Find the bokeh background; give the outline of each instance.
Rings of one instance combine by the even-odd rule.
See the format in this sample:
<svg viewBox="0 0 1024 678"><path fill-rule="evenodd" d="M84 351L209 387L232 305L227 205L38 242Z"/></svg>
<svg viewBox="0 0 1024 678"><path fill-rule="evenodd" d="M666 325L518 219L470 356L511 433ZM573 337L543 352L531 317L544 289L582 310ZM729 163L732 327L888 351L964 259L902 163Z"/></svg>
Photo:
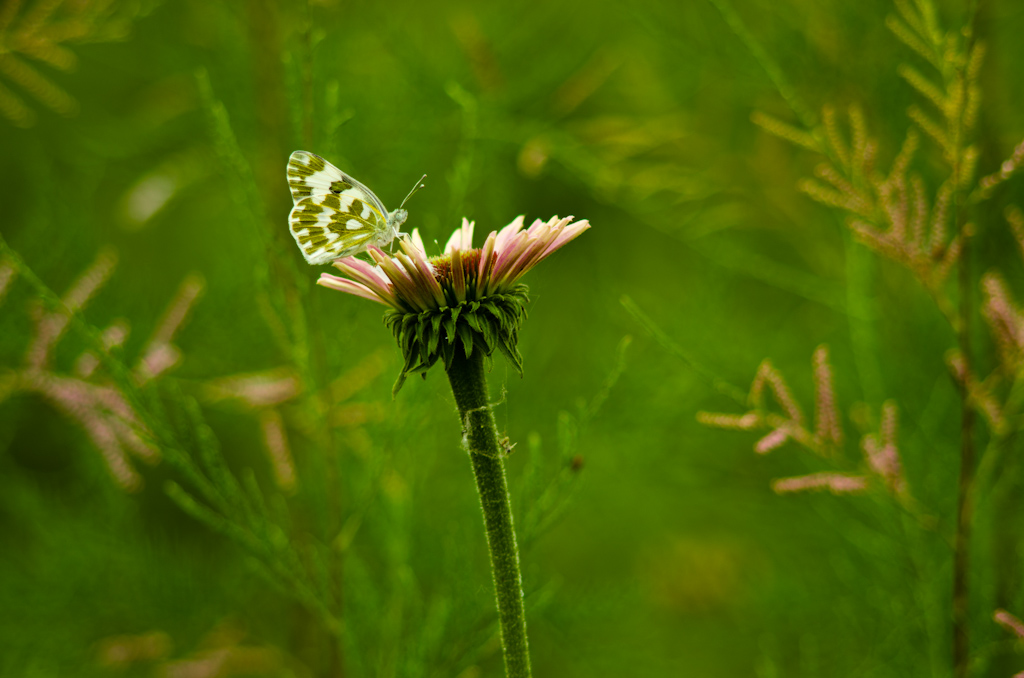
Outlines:
<svg viewBox="0 0 1024 678"><path fill-rule="evenodd" d="M448 2L5 0L0 6L0 222L3 238L47 287L62 296L96 265L109 273L43 363L54 391L17 381L47 329L47 301L22 267L9 279L0 313L0 671L4 676L499 676L502 671L483 530L450 390L439 368L390 397L401 361L376 305L319 287L287 232L286 157L297 148L316 152L365 182L392 208L424 172L428 186L410 201L408 227L442 243L466 215L482 234L514 219L574 214L594 227L527 276L532 301L521 339L525 378L496 356L490 376L499 427L515 445L507 465L520 532L533 660L538 676L949 676L951 556L959 440L959 399L942 359L956 337L912 274L855 243L838 215L795 188L819 160L753 124L755 110L798 123L777 85L786 82L811 111L859 103L888 164L911 124L905 111L921 98L897 75L899 63L923 65L886 27L890 2L841 0L497 3ZM828 344L848 437L847 466L859 465L854 404L899 403L901 456L916 509L913 515L880 490L857 496L773 493L771 480L831 468L791 443L763 457L751 450L759 435L701 427L697 411L744 412L714 381L746 392L762 359L770 357L807 411L813 409L811 354ZM1008 676L1024 668L1010 634L991 620L995 606L1024 614L1018 445L999 472L1003 494L972 560L972 650L976 675ZM1024 6L1013 0L981 2L974 26L987 47L978 137L981 168L991 173L1024 136ZM977 229L976 270L996 266L1021 290L1024 271L999 209L1023 190L1011 179ZM81 405L73 379L118 391L127 379L139 387L126 401L153 439L103 427L117 416ZM111 361L83 378L98 331L130 329ZM965 24L968 7L941 1L936 16L954 34ZM942 174L935 151L920 156L919 169L933 188ZM202 458L212 459L212 496L193 473ZM991 355L992 344L979 329L979 355Z"/></svg>

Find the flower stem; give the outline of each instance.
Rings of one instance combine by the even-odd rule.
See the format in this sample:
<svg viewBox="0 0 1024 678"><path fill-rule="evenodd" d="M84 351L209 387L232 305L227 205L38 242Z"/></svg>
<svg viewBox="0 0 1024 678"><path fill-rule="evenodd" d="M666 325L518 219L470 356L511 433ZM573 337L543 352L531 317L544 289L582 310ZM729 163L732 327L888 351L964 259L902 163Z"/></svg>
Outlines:
<svg viewBox="0 0 1024 678"><path fill-rule="evenodd" d="M529 678L531 673L518 550L513 524L510 500L495 423L488 398L483 351L475 350L468 358L459 344L447 373L460 415L464 434L480 497L492 567L507 678Z"/></svg>

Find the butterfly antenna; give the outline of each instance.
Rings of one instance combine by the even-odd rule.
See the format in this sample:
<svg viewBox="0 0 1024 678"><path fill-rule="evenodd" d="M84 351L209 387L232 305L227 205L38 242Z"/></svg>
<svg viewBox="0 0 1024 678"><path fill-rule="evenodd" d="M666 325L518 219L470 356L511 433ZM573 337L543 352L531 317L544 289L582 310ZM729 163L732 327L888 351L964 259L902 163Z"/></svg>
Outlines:
<svg viewBox="0 0 1024 678"><path fill-rule="evenodd" d="M412 196L416 192L421 188L425 187L424 180L428 175L424 174L402 202L399 209L403 208L405 204Z"/></svg>

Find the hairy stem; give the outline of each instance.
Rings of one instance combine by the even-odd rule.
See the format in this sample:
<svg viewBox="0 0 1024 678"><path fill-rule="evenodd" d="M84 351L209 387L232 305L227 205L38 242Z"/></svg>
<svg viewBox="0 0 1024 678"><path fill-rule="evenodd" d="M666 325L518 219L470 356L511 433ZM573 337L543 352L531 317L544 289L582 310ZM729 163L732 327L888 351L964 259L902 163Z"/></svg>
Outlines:
<svg viewBox="0 0 1024 678"><path fill-rule="evenodd" d="M468 358L459 345L456 350L448 375L459 412L465 438L480 497L492 567L507 678L528 678L531 673L518 551L513 525L510 500L494 418L489 403L482 351L477 350Z"/></svg>

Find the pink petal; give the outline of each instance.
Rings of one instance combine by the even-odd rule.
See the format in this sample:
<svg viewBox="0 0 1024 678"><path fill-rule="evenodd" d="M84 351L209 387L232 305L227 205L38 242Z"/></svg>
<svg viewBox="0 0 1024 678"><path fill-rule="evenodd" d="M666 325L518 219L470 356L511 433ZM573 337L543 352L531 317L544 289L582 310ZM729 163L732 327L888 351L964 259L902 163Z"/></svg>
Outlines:
<svg viewBox="0 0 1024 678"><path fill-rule="evenodd" d="M397 304L391 303L372 291L364 285L347 279L331 275L326 273L322 273L320 279L317 280L317 284L331 289L344 292L383 304L395 306Z"/></svg>
<svg viewBox="0 0 1024 678"><path fill-rule="evenodd" d="M335 260L332 265L355 280L367 286L374 291L383 290L390 291L391 285L390 279L377 267L353 257L344 259Z"/></svg>
<svg viewBox="0 0 1024 678"><path fill-rule="evenodd" d="M560 220L556 215L546 222L539 219L536 219L527 230L528 234L534 237L536 233L544 227L552 227Z"/></svg>
<svg viewBox="0 0 1024 678"><path fill-rule="evenodd" d="M526 249L529 243L529 237L527 233L520 231L506 241L504 248L499 248L497 241L495 247L497 258L491 276L491 281L499 281L507 275L507 272L514 264ZM499 241L501 236L499 232Z"/></svg>
<svg viewBox="0 0 1024 678"><path fill-rule="evenodd" d="M432 287L436 284L432 276L424 277L415 260L404 253L396 253L395 260L403 267L411 286L411 293L407 300L414 302L421 309L431 308L431 303L435 300Z"/></svg>
<svg viewBox="0 0 1024 678"><path fill-rule="evenodd" d="M419 232L418 228L414 228L411 234L411 242L412 246L419 250L425 258L426 254L425 247Z"/></svg>
<svg viewBox="0 0 1024 678"><path fill-rule="evenodd" d="M454 232L448 241L444 250L445 254L449 254L455 249L465 250L472 249L472 239L474 227L474 222L470 222L464 217L461 227Z"/></svg>
<svg viewBox="0 0 1024 678"><path fill-rule="evenodd" d="M546 249L557 233L549 224L542 223L536 230L524 252L515 261L511 262L504 273L502 283L510 285L523 275L544 258Z"/></svg>
<svg viewBox="0 0 1024 678"><path fill-rule="evenodd" d="M545 258L575 238L584 231L590 228L590 224L586 219L582 221L569 225L562 230L550 245L546 249L544 254Z"/></svg>
<svg viewBox="0 0 1024 678"><path fill-rule="evenodd" d="M333 262L335 267L347 274L358 283L363 285L392 305L396 303L394 294L390 280L376 268L358 259L349 258ZM332 279L336 277L328 274L322 274Z"/></svg>
<svg viewBox="0 0 1024 678"><path fill-rule="evenodd" d="M495 243L497 236L495 232L491 232L488 236L481 251L481 255L478 272L478 283L481 287L485 285L492 265Z"/></svg>
<svg viewBox="0 0 1024 678"><path fill-rule="evenodd" d="M398 264L378 248L373 247L368 250L370 254L380 266L391 281L394 288L396 297L410 305L416 303L421 297L416 288L417 286L415 281L402 265ZM413 308L417 311L426 310L423 308Z"/></svg>
<svg viewBox="0 0 1024 678"><path fill-rule="evenodd" d="M497 239L495 245L495 250L500 251L504 249L509 240L523 228L524 216L520 215L509 224L498 232Z"/></svg>
<svg viewBox="0 0 1024 678"><path fill-rule="evenodd" d="M416 267L416 274L414 278L420 281L421 285L426 287L437 306L442 307L446 305L443 291L440 285L435 278L433 268L423 253L418 249L402 247Z"/></svg>
<svg viewBox="0 0 1024 678"><path fill-rule="evenodd" d="M450 254L454 249L459 248L461 249L462 237L461 229L457 229L452 234L446 243L443 251L446 254Z"/></svg>
<svg viewBox="0 0 1024 678"><path fill-rule="evenodd" d="M451 253L452 281L452 287L458 302L466 301L466 281L462 258L462 250L454 249Z"/></svg>

